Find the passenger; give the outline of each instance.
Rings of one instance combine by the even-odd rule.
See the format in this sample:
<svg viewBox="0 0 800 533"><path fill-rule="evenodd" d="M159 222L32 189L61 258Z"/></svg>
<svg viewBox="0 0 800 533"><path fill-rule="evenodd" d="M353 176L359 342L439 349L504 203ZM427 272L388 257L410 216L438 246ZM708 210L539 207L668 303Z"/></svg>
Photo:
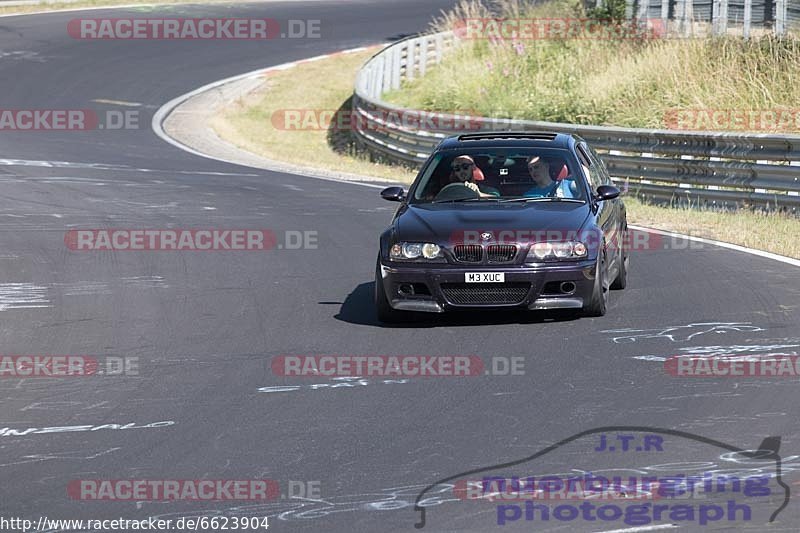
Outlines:
<svg viewBox="0 0 800 533"><path fill-rule="evenodd" d="M535 186L523 193L523 197L559 197L574 198L575 196L569 185L574 181L566 179L554 180L550 171L550 162L539 156L532 156L527 163L529 173L533 181Z"/></svg>

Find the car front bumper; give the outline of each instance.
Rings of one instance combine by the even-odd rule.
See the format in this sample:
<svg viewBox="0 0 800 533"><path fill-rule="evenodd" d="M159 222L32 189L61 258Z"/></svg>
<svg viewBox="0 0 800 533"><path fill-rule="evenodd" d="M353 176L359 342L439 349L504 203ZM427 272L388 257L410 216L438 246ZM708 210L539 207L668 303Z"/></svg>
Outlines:
<svg viewBox="0 0 800 533"><path fill-rule="evenodd" d="M432 264L381 262L380 273L385 293L392 308L399 310L440 313L450 310L468 308L524 308L535 310L582 308L592 295L596 270L595 260L529 265L485 265L465 266L440 263ZM465 283L465 273L502 272L505 279L503 283Z"/></svg>

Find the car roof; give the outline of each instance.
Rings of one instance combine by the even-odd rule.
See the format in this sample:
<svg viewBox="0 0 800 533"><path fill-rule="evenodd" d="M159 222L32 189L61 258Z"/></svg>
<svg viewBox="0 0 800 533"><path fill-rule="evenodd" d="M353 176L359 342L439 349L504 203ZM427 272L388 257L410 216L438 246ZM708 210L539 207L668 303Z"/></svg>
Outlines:
<svg viewBox="0 0 800 533"><path fill-rule="evenodd" d="M500 147L507 148L550 148L573 149L577 143L583 140L576 135L544 131L527 132L517 131L506 131L504 132L485 132L469 133L446 138L439 144L436 150L445 150L461 148L496 148Z"/></svg>

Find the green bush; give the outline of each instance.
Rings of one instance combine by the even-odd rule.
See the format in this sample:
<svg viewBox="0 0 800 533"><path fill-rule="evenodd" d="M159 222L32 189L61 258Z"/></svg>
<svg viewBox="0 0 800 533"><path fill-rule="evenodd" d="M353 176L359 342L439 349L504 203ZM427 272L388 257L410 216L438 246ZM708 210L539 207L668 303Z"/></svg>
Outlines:
<svg viewBox="0 0 800 533"><path fill-rule="evenodd" d="M586 10L586 14L590 18L598 20L611 20L615 22L623 22L626 18L626 0L604 0L600 7L593 7Z"/></svg>

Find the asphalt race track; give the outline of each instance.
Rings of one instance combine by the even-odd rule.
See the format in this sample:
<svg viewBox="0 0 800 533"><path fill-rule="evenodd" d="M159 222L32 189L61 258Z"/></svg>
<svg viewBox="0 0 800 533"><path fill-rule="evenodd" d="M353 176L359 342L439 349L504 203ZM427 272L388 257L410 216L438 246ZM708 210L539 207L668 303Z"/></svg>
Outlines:
<svg viewBox="0 0 800 533"><path fill-rule="evenodd" d="M798 267L738 251L666 240L633 253L627 290L612 292L609 313L603 318L577 320L543 314L470 313L390 329L375 322L371 298L378 236L397 206L379 199L379 188L240 167L188 154L160 140L149 127L152 114L165 102L206 83L259 68L397 38L420 31L448 1L408 0L401 2L299 2L127 9L0 18L0 108L138 110L139 129L74 132L0 132L0 354L77 354L134 359L139 367L126 375L52 378L0 378L0 516L5 518L124 519L268 516L271 531L413 531L421 516L413 504L425 487L465 473L527 458L563 439L600 427L637 426L641 428L601 430L602 434L665 435L663 450L598 451L597 432L572 441L514 468L518 475L614 471L767 473L773 490L770 496L748 497L752 518L709 522L661 520L683 531L727 530L798 531L799 505L792 499L767 529L766 522L800 480L800 421L797 416L798 377L685 378L666 374L663 359L686 353L755 355L800 353L800 281ZM261 17L321 20L322 38L257 41L79 41L67 35L67 21L77 17ZM74 251L64 243L68 230L96 228L260 228L272 230L283 244L285 232L316 232L317 247L263 251ZM342 380L274 375L271 358L287 354L476 355L498 372L468 377ZM283 497L272 501L79 501L68 490L71 481L82 480L277 480ZM498 526L499 505L454 498L449 482L422 495L427 531L607 531L632 527L621 520L531 520L507 506L508 523ZM780 437L779 454L735 452L756 449L766 437ZM727 449L695 438L658 433L659 429L676 430L729 445ZM500 376L511 358L521 358L525 370Z"/></svg>

